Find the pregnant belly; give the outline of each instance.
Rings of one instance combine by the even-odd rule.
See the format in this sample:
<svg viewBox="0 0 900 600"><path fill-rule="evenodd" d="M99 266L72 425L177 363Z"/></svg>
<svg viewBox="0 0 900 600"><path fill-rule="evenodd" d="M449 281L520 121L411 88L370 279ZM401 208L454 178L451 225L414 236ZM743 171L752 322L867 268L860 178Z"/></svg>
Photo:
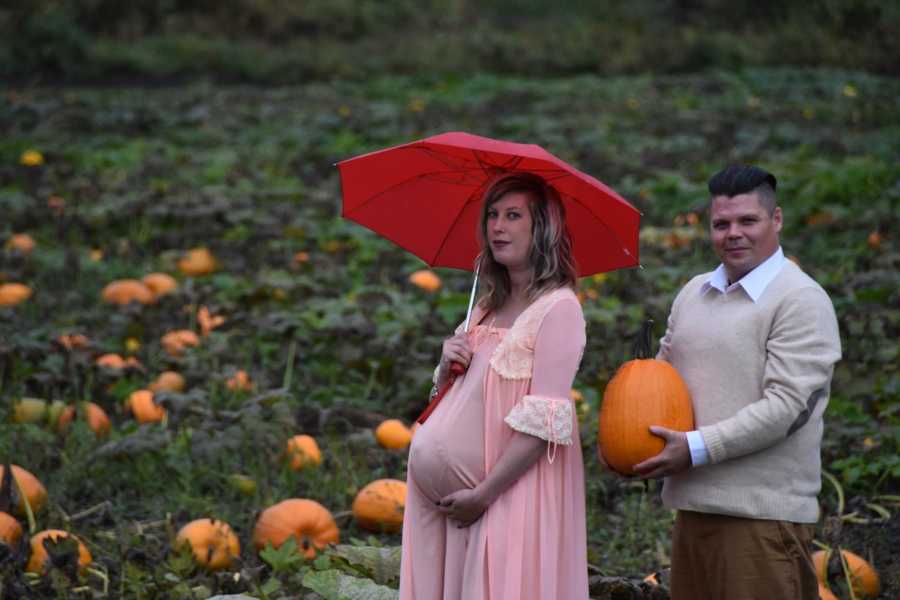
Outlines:
<svg viewBox="0 0 900 600"><path fill-rule="evenodd" d="M426 427L432 423L428 423L418 429L411 445L408 461L408 468L410 476L422 493L432 501L437 501L456 490L473 488L484 479L484 464L483 443L480 439L475 442L463 433L444 430L436 422L434 427Z"/></svg>

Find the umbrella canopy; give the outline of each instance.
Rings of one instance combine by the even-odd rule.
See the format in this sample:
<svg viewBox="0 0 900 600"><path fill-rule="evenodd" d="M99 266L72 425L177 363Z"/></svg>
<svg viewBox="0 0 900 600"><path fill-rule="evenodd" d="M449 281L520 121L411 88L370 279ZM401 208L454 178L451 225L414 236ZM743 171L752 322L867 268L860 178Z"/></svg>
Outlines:
<svg viewBox="0 0 900 600"><path fill-rule="evenodd" d="M430 265L472 270L479 250L477 231L481 208L481 197L488 182L501 172L526 171L539 175L557 190L566 209L567 224L580 276L638 265L638 234L640 213L622 197L598 180L574 168L537 145L507 142L460 132L449 132L406 144L370 153L339 162L343 200L342 214L401 246Z"/></svg>

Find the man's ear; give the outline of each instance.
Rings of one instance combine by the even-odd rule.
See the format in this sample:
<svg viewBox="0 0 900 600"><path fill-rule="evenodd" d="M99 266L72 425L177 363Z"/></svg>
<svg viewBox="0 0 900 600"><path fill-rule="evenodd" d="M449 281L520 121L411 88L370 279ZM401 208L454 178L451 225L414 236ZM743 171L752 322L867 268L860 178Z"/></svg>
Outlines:
<svg viewBox="0 0 900 600"><path fill-rule="evenodd" d="M776 206L773 212L772 218L775 225L776 232L780 232L783 225L782 212L780 207Z"/></svg>

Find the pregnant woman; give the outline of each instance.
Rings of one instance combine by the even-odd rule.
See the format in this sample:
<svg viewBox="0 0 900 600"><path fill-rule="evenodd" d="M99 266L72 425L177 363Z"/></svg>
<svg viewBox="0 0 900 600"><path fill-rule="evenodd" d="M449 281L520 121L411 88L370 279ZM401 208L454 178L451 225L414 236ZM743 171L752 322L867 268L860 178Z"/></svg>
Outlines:
<svg viewBox="0 0 900 600"><path fill-rule="evenodd" d="M474 309L469 332L457 327L455 335L444 342L440 363L435 371L435 386L440 387L448 377L454 361L467 368L415 435L409 457L400 590L400 600L585 600L588 596L583 464L576 420L569 392L585 346L585 323L574 290L576 273L563 207L555 190L536 174L510 173L495 180L486 190L480 224L481 251L478 260L485 292Z"/></svg>

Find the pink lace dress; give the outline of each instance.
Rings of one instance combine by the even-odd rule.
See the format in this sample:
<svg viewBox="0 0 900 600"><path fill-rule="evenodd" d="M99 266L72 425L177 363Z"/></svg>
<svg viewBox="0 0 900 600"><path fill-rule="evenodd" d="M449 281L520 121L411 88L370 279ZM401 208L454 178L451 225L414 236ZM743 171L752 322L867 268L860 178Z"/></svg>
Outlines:
<svg viewBox="0 0 900 600"><path fill-rule="evenodd" d="M570 289L546 293L521 314L510 330L477 325L468 332L475 352L466 375L459 378L426 422L416 431L409 454L400 591L400 600L583 600L588 597L583 465L577 423L569 393L585 344L585 327L580 305ZM471 527L460 528L436 509L435 502L453 491L476 486L495 465L516 431L547 439L547 454L501 495ZM484 315L477 309L471 322L478 323Z"/></svg>

